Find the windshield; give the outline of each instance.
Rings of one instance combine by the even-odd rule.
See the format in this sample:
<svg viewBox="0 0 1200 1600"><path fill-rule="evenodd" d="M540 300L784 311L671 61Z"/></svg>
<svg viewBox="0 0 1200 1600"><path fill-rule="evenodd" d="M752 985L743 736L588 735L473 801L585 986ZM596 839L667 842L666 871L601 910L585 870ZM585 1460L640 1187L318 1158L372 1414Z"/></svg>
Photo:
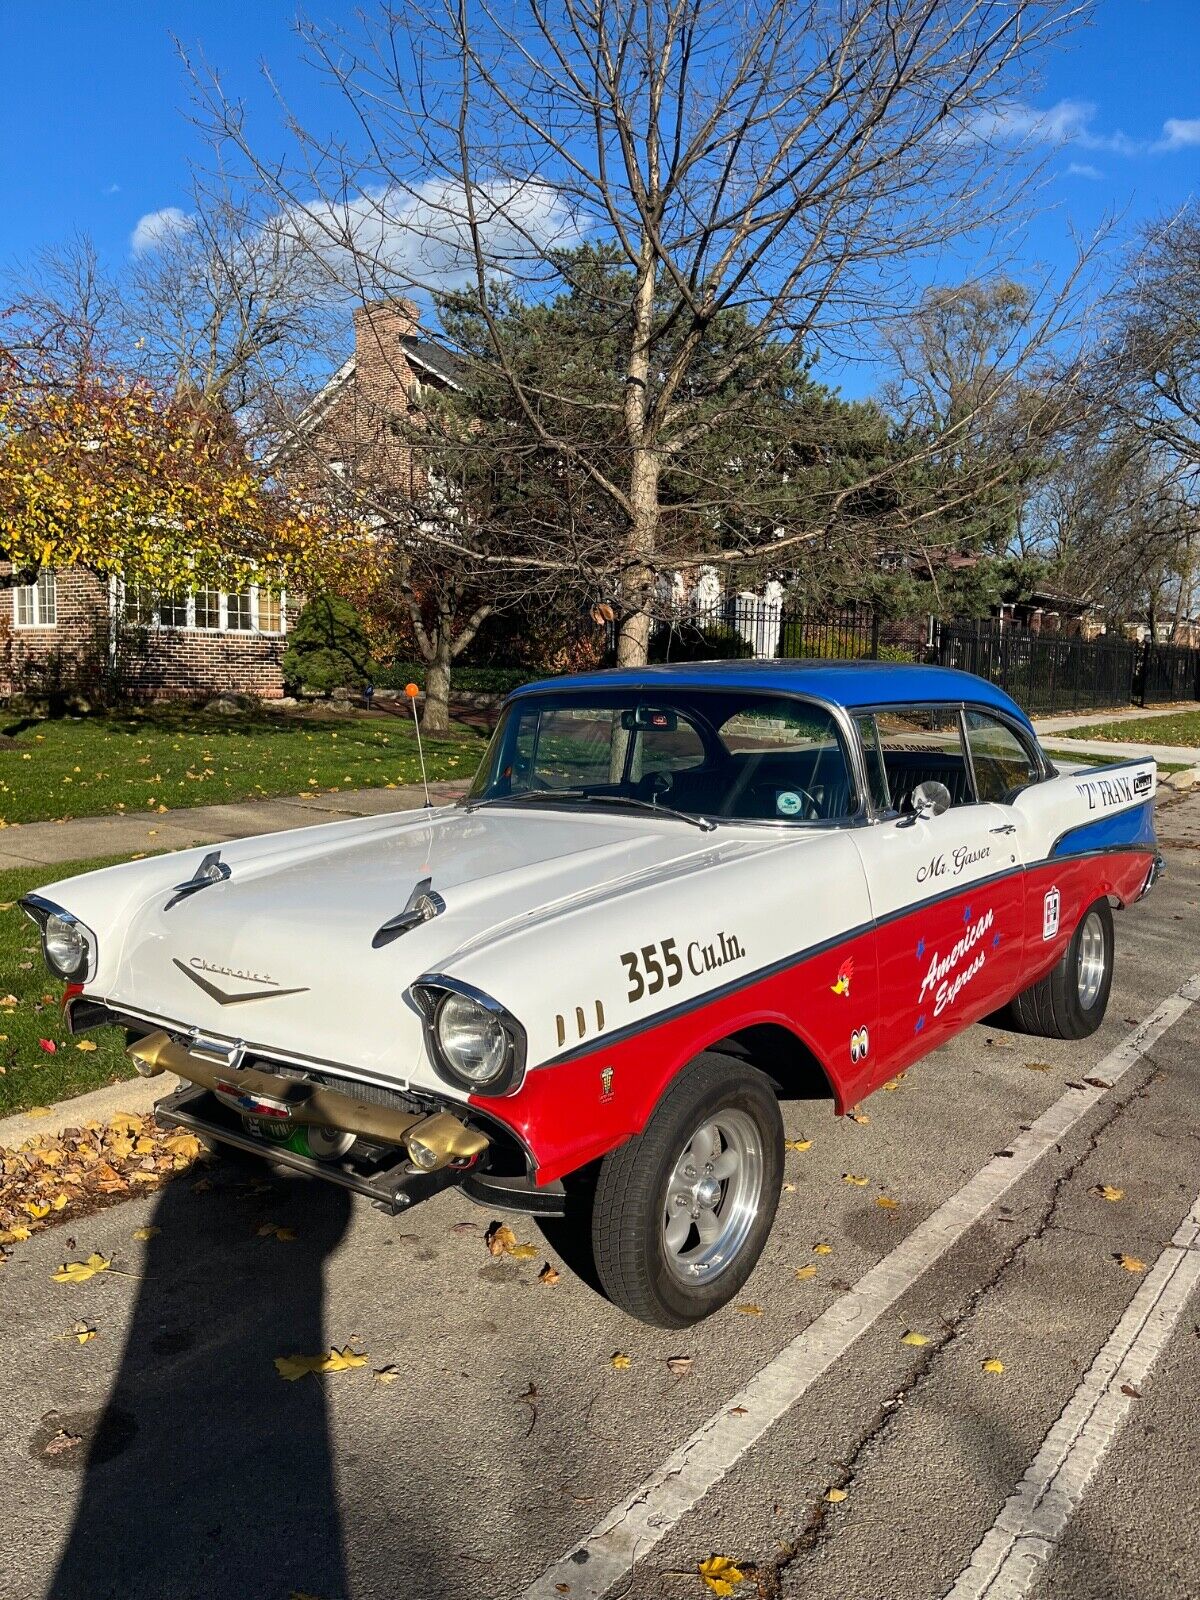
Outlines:
<svg viewBox="0 0 1200 1600"><path fill-rule="evenodd" d="M841 734L830 711L797 699L752 692L650 689L548 693L519 699L506 709L467 799L472 805L521 801L575 807L632 800L703 818L797 822L835 821L849 817L858 806Z"/></svg>

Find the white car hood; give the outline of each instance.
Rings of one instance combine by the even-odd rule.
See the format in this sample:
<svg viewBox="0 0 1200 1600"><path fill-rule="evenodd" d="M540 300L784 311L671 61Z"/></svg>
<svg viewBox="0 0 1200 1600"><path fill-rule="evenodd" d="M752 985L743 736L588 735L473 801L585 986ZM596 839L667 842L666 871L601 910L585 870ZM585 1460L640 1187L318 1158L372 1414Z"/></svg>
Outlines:
<svg viewBox="0 0 1200 1600"><path fill-rule="evenodd" d="M87 990L123 1010L236 1039L279 1055L348 1068L382 1081L443 1089L426 1058L419 1015L406 991L419 975L477 967L470 957L501 944L513 952L503 969L513 977L488 990L519 1017L527 1010L531 965L553 952L553 936L544 925L562 915L575 925L590 906L720 862L757 854L774 844L769 831L750 838L744 829L703 833L680 820L606 811L568 811L541 807L464 809L367 819L235 842L220 848L231 877L169 905L174 888L189 877L206 852L199 850L87 875L44 891L95 929L101 964ZM403 910L415 886L426 878L445 902L444 913L375 949L371 942L383 923ZM520 941L538 927L544 934L524 948Z"/></svg>

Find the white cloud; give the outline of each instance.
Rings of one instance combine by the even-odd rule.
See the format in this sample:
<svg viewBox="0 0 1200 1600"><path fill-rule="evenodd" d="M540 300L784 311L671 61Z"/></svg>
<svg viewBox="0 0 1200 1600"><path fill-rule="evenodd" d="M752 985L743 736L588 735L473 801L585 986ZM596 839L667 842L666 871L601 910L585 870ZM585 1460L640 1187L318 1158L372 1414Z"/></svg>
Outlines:
<svg viewBox="0 0 1200 1600"><path fill-rule="evenodd" d="M1156 140L1134 139L1118 129L1110 133L1095 130L1096 106L1091 101L1063 99L1044 109L1016 100L1002 103L972 119L965 132L986 142L1071 147L1090 152L1104 152L1125 157L1165 154L1200 146L1200 119L1169 118L1163 123L1161 137ZM1084 171L1082 165L1068 169L1079 176L1100 176L1094 169Z"/></svg>
<svg viewBox="0 0 1200 1600"><path fill-rule="evenodd" d="M365 191L347 202L322 201L296 207L275 225L321 256L339 279L354 288L364 277L372 288L453 289L473 278L475 269L465 200L461 186L431 181L412 191L390 186ZM579 243L590 230L551 185L539 182L520 183L505 179L479 185L472 198L488 266L497 273L515 272L546 248L568 248Z"/></svg>
<svg viewBox="0 0 1200 1600"><path fill-rule="evenodd" d="M1167 152L1200 146L1200 119L1186 119L1170 118L1163 123L1162 137L1154 147L1157 151Z"/></svg>
<svg viewBox="0 0 1200 1600"><path fill-rule="evenodd" d="M173 236L187 230L191 224L187 216L179 207L168 206L142 216L133 231L130 242L134 255L141 255L154 250Z"/></svg>
<svg viewBox="0 0 1200 1600"><path fill-rule="evenodd" d="M118 183L114 182L108 185L101 191L104 196L110 196L115 195L121 192L121 187Z"/></svg>
<svg viewBox="0 0 1200 1600"><path fill-rule="evenodd" d="M1072 162L1066 167L1066 174L1091 180L1099 180L1103 178L1104 174L1092 164Z"/></svg>

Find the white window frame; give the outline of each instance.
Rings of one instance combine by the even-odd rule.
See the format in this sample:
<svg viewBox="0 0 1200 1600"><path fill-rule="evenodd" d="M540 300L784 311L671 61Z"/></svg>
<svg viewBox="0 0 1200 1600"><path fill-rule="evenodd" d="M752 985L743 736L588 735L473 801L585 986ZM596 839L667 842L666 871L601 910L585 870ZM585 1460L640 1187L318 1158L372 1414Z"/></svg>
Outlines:
<svg viewBox="0 0 1200 1600"><path fill-rule="evenodd" d="M52 629L57 627L57 575L54 570L48 569L39 573L38 579L31 585L15 586L12 591L13 623L14 629L28 630L37 629ZM22 596L29 598L29 621L20 620L20 600ZM48 608L44 606L41 586L45 582L50 591L50 604ZM48 609L52 612L48 621L43 612Z"/></svg>
<svg viewBox="0 0 1200 1600"><path fill-rule="evenodd" d="M188 591L186 621L183 625L162 623L157 605L153 609L150 621L140 624L165 633L198 633L204 635L230 634L243 637L281 638L287 633L287 590L278 591L279 611L279 629L263 630L259 625L259 608L260 586L251 584L249 591L251 606L251 625L249 629L228 627L229 591L218 591L218 623L217 627L197 625L196 597L194 591ZM114 606L118 606L123 616L125 611L126 585L114 579L113 590Z"/></svg>

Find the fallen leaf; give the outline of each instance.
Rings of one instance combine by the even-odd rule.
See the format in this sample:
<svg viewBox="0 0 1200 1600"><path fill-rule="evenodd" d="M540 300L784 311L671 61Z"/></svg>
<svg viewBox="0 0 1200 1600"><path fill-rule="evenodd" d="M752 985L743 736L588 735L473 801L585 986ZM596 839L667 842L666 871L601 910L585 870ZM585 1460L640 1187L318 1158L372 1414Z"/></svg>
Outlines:
<svg viewBox="0 0 1200 1600"><path fill-rule="evenodd" d="M162 1141L164 1149L179 1161L188 1162L195 1160L199 1155L202 1147L197 1135L180 1131L169 1135Z"/></svg>
<svg viewBox="0 0 1200 1600"><path fill-rule="evenodd" d="M827 1490L824 1498L827 1502L834 1503L839 1503L845 1500L848 1496L848 1492L843 1488L832 1487Z"/></svg>
<svg viewBox="0 0 1200 1600"><path fill-rule="evenodd" d="M374 1377L377 1382L386 1386L396 1381L401 1375L401 1369L392 1363L375 1370Z"/></svg>
<svg viewBox="0 0 1200 1600"><path fill-rule="evenodd" d="M295 1231L275 1223L268 1222L260 1226L257 1231L258 1237L274 1237L283 1242L293 1242L297 1237Z"/></svg>
<svg viewBox="0 0 1200 1600"><path fill-rule="evenodd" d="M813 1253L819 1255L827 1255L832 1253L832 1246L825 1242L819 1242L813 1245Z"/></svg>
<svg viewBox="0 0 1200 1600"><path fill-rule="evenodd" d="M896 1077L885 1081L880 1087L886 1092L893 1092L898 1090L905 1075L901 1074Z"/></svg>
<svg viewBox="0 0 1200 1600"><path fill-rule="evenodd" d="M161 1227L150 1225L134 1229L132 1237L139 1240L148 1240L156 1236L161 1232Z"/></svg>
<svg viewBox="0 0 1200 1600"><path fill-rule="evenodd" d="M32 1230L25 1225L16 1225L0 1233L0 1244L6 1244L25 1241L32 1237Z"/></svg>
<svg viewBox="0 0 1200 1600"><path fill-rule="evenodd" d="M870 1120L869 1115L859 1112L853 1111L848 1114L850 1120L860 1125L868 1125Z"/></svg>
<svg viewBox="0 0 1200 1600"><path fill-rule="evenodd" d="M1145 1262L1135 1256L1125 1253L1120 1253L1116 1258L1120 1266L1130 1273L1139 1273L1145 1270Z"/></svg>
<svg viewBox="0 0 1200 1600"><path fill-rule="evenodd" d="M985 1360L981 1364L981 1369L986 1372L994 1374L1002 1374L1005 1370L1002 1362L996 1358L990 1358Z"/></svg>
<svg viewBox="0 0 1200 1600"><path fill-rule="evenodd" d="M712 1593L721 1596L728 1596L732 1594L735 1587L744 1581L745 1575L730 1558L722 1555L714 1555L699 1564L698 1571L704 1583Z"/></svg>
<svg viewBox="0 0 1200 1600"><path fill-rule="evenodd" d="M848 1184L860 1187L866 1186L869 1181L868 1177L860 1176L847 1172L842 1174L842 1180Z"/></svg>
<svg viewBox="0 0 1200 1600"><path fill-rule="evenodd" d="M791 1151L803 1152L811 1148L812 1143L812 1139L795 1139L791 1140L785 1140L785 1149Z"/></svg>
<svg viewBox="0 0 1200 1600"><path fill-rule="evenodd" d="M689 1371L693 1363L693 1357L684 1355L667 1358L666 1365L671 1372L681 1375Z"/></svg>
<svg viewBox="0 0 1200 1600"><path fill-rule="evenodd" d="M75 1339L81 1346L96 1337L97 1330L94 1326L86 1322L80 1321L73 1325L72 1329L61 1337L69 1339Z"/></svg>
<svg viewBox="0 0 1200 1600"><path fill-rule="evenodd" d="M1022 1064L1028 1070L1039 1072L1051 1071L1051 1064L1047 1062L1033 1061L1028 1061Z"/></svg>
<svg viewBox="0 0 1200 1600"><path fill-rule="evenodd" d="M516 1238L510 1226L502 1224L495 1224L490 1228L485 1236L485 1241L489 1254L495 1258L502 1256L516 1244Z"/></svg>
<svg viewBox="0 0 1200 1600"><path fill-rule="evenodd" d="M903 1345L918 1347L926 1346L929 1342L929 1337L919 1332L910 1330L903 1335L900 1341Z"/></svg>
<svg viewBox="0 0 1200 1600"><path fill-rule="evenodd" d="M49 1214L51 1208L49 1203L34 1201L26 1201L22 1203L24 1210L35 1219L39 1220Z"/></svg>
<svg viewBox="0 0 1200 1600"><path fill-rule="evenodd" d="M69 1202L69 1196L64 1192L60 1192L52 1202L52 1209L56 1211L64 1210Z"/></svg>
<svg viewBox="0 0 1200 1600"><path fill-rule="evenodd" d="M1142 1393L1136 1385L1126 1383L1121 1384L1121 1393L1132 1398L1142 1398Z"/></svg>
<svg viewBox="0 0 1200 1600"><path fill-rule="evenodd" d="M511 1246L506 1252L512 1259L532 1259L538 1257L541 1253L538 1247L530 1243L519 1243Z"/></svg>
<svg viewBox="0 0 1200 1600"><path fill-rule="evenodd" d="M95 1041L90 1039L85 1039L77 1042L75 1046L76 1050L81 1052L88 1053L96 1051L98 1047Z"/></svg>
<svg viewBox="0 0 1200 1600"><path fill-rule="evenodd" d="M810 1280L816 1277L818 1270L815 1265L811 1264L795 1269L795 1276L797 1280L804 1281Z"/></svg>
<svg viewBox="0 0 1200 1600"><path fill-rule="evenodd" d="M876 1206L883 1209L895 1209L899 1206L899 1202L894 1198L885 1194L882 1194L876 1197Z"/></svg>
<svg viewBox="0 0 1200 1600"><path fill-rule="evenodd" d="M627 1370L631 1368L632 1364L631 1358L627 1354L620 1352L615 1352L610 1358L610 1366L617 1370Z"/></svg>
<svg viewBox="0 0 1200 1600"><path fill-rule="evenodd" d="M78 1284L87 1280L110 1267L112 1261L94 1252L84 1261L65 1262L52 1276L53 1281Z"/></svg>
<svg viewBox="0 0 1200 1600"><path fill-rule="evenodd" d="M756 1304L750 1303L738 1305L735 1309L738 1313L751 1316L758 1316L763 1314L762 1308Z"/></svg>
<svg viewBox="0 0 1200 1600"><path fill-rule="evenodd" d="M560 1273L550 1263L546 1263L537 1276L539 1282L548 1285L554 1285L560 1281Z"/></svg>
<svg viewBox="0 0 1200 1600"><path fill-rule="evenodd" d="M792 1182L784 1182L782 1187L783 1192L795 1192L797 1188L796 1184Z"/></svg>
<svg viewBox="0 0 1200 1600"><path fill-rule="evenodd" d="M1124 1190L1110 1185L1104 1184L1095 1187L1091 1192L1100 1198L1113 1203L1118 1202L1124 1198Z"/></svg>
<svg viewBox="0 0 1200 1600"><path fill-rule="evenodd" d="M357 1352L347 1346L342 1351L332 1347L325 1355L314 1356L294 1355L275 1358L275 1365L280 1376L289 1381L294 1381L308 1374L323 1375L350 1370L364 1366L368 1358L365 1354Z"/></svg>
<svg viewBox="0 0 1200 1600"><path fill-rule="evenodd" d="M57 1044L53 1040L46 1038L39 1038L38 1042L39 1046L44 1052L52 1054L56 1053L58 1048Z"/></svg>

